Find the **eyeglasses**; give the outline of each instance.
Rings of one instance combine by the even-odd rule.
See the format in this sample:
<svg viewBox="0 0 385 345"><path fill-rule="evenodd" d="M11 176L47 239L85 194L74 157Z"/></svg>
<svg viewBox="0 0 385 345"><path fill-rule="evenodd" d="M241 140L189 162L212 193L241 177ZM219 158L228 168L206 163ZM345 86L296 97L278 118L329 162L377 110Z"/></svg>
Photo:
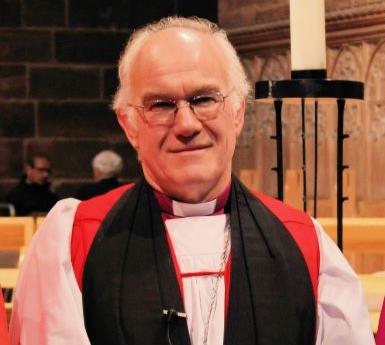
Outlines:
<svg viewBox="0 0 385 345"><path fill-rule="evenodd" d="M40 172L44 172L48 174L51 174L51 169L49 168L39 167L35 167L35 166L32 168Z"/></svg>
<svg viewBox="0 0 385 345"><path fill-rule="evenodd" d="M211 120L216 118L221 105L223 105L226 98L230 95L231 91L227 95L223 95L219 92L212 92L196 95L186 100L158 99L147 101L146 100L142 106L130 104L126 104L129 106L140 110L139 113L143 120L151 126L163 125L167 126L171 126L179 109L188 106L198 120L203 121Z"/></svg>

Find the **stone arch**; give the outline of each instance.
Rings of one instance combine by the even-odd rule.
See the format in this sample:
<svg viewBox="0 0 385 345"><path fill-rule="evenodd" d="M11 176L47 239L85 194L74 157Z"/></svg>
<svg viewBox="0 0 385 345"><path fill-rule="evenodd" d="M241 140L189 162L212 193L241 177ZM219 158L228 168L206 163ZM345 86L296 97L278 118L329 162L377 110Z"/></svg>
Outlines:
<svg viewBox="0 0 385 345"><path fill-rule="evenodd" d="M338 80L350 80L357 81L362 80L362 65L359 58L355 52L353 47L345 44L340 49L335 59L331 74L331 79ZM358 139L363 136L361 134L362 122L361 107L354 103L347 103L345 113L346 113L345 120L345 129L352 138ZM336 108L333 112L336 117Z"/></svg>
<svg viewBox="0 0 385 345"><path fill-rule="evenodd" d="M286 74L286 69L282 59L283 58L277 55L269 58L265 61L262 67L260 75L258 79L261 80L280 80L285 78L287 73Z"/></svg>
<svg viewBox="0 0 385 345"><path fill-rule="evenodd" d="M385 140L385 119L383 115L385 112L385 68L384 70L385 62L385 39L378 44L371 57L365 80L366 82L366 90L365 88L367 111L367 115L370 119L370 122L368 130L368 137L369 141L375 142L379 140Z"/></svg>
<svg viewBox="0 0 385 345"><path fill-rule="evenodd" d="M366 134L367 148L365 154L367 170L366 178L368 182L366 185L366 195L370 195L371 198L378 199L385 197L385 187L383 183L383 178L379 171L382 171L385 164L385 158L383 154L383 148L385 144L385 119L384 115L385 111L385 40L381 40L376 46L369 61L368 68L365 78L366 85L365 86L365 111L366 123L365 130Z"/></svg>
<svg viewBox="0 0 385 345"><path fill-rule="evenodd" d="M385 64L385 40L382 40L377 46L374 51L370 59L367 72L365 78L365 87L366 85L365 94L367 100L376 101L380 101L385 99L385 72L384 68Z"/></svg>
<svg viewBox="0 0 385 345"><path fill-rule="evenodd" d="M331 73L331 79L348 80L361 80L361 65L358 58L356 54L353 50L351 46L343 45L339 51L334 62Z"/></svg>

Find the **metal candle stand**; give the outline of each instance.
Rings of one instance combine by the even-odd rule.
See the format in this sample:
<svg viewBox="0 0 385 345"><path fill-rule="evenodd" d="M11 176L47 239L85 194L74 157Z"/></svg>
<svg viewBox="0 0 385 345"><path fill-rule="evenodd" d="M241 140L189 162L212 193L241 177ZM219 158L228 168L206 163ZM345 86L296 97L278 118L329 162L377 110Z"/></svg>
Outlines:
<svg viewBox="0 0 385 345"><path fill-rule="evenodd" d="M318 139L318 102L336 101L338 113L337 126L337 244L341 251L343 250L343 202L349 198L343 196L343 170L349 167L343 164L343 141L350 136L344 133L344 112L346 100L363 100L364 96L364 86L363 82L341 80L315 79L305 78L303 79L297 79L274 81L260 81L255 84L255 97L257 101L270 102L274 104L276 120L276 134L271 138L276 140L276 147L277 165L271 169L277 171L277 179L278 199L283 200L284 196L283 171L282 111L282 106L284 101L288 101L301 104L302 126L302 161L303 183L303 206L305 213L307 210L306 167L305 112L305 99L313 99L315 103L315 135L314 164L314 217L316 217L317 207L317 181L318 159L317 143ZM326 77L326 70L324 74Z"/></svg>

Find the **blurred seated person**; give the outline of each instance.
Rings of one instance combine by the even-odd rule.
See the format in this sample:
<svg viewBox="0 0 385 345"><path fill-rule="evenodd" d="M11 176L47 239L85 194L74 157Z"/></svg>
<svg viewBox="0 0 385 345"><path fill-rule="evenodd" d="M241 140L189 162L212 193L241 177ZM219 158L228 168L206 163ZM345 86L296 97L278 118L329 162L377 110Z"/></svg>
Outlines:
<svg viewBox="0 0 385 345"><path fill-rule="evenodd" d="M51 166L49 158L43 154L35 154L27 161L23 175L19 184L10 191L7 196L7 201L15 206L16 216L39 215L46 214L54 205L58 200L57 195L50 190L50 183L49 179L51 172Z"/></svg>
<svg viewBox="0 0 385 345"><path fill-rule="evenodd" d="M113 151L109 150L103 150L94 157L92 161L93 177L95 182L87 184L79 188L76 197L81 200L86 200L98 195L103 194L115 188L120 186L121 184L118 180L118 175L121 173L123 164L122 163L122 158L118 154Z"/></svg>

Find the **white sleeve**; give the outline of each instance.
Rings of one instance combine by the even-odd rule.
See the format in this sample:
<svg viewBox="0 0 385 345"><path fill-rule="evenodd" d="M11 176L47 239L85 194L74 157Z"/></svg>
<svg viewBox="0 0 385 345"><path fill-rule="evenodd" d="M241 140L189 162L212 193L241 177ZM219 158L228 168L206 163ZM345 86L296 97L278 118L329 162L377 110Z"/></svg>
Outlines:
<svg viewBox="0 0 385 345"><path fill-rule="evenodd" d="M70 251L73 220L79 201L74 199L66 199L57 203L47 216L42 226L34 236L25 256L20 272L13 300L13 309L10 326L10 345L90 345L84 326L81 293L76 281L71 262L71 255Z"/></svg>
<svg viewBox="0 0 385 345"><path fill-rule="evenodd" d="M325 232L317 221L313 219L314 224L318 238L320 253L320 266L318 292L317 319L317 330L316 345L373 345L375 344L369 319L368 311L360 281L334 242Z"/></svg>

